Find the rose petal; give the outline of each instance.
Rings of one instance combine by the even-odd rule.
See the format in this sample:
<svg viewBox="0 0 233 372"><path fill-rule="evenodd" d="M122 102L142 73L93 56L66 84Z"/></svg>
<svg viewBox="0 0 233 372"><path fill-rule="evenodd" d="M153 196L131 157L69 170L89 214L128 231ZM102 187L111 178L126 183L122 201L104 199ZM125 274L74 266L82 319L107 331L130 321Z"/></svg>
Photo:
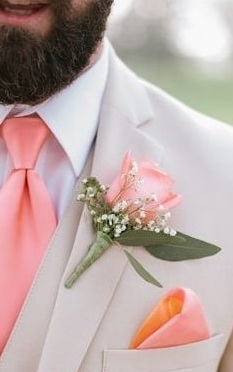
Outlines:
<svg viewBox="0 0 233 372"><path fill-rule="evenodd" d="M121 175L127 174L130 170L131 169L133 160L132 159L131 153L129 150L129 153L128 151L124 157L121 167Z"/></svg>
<svg viewBox="0 0 233 372"><path fill-rule="evenodd" d="M170 194L166 200L162 203L162 207L167 211L169 211L175 207L181 202L182 196L178 194L170 193Z"/></svg>
<svg viewBox="0 0 233 372"><path fill-rule="evenodd" d="M127 152L123 160L121 168L121 174L113 182L106 194L106 202L113 206L123 200L128 200L133 202L138 199L149 199L155 197L156 199L153 203L154 211L147 206L148 213L151 214L155 213L157 207L162 204L167 211L173 208L179 203L181 198L180 195L175 194L172 192L173 180L166 172L158 167L158 165L148 160L144 159L138 163L138 172L135 178L135 183L132 175L128 175L132 167L133 160L130 152Z"/></svg>
<svg viewBox="0 0 233 372"><path fill-rule="evenodd" d="M138 176L141 181L133 187L127 189L124 194L124 198L128 199L147 198L154 196L156 197L156 201L159 203L163 200L170 194L173 183L174 182L172 178L166 174L159 171L160 170L149 168L146 169L141 167L139 163L139 169Z"/></svg>
<svg viewBox="0 0 233 372"><path fill-rule="evenodd" d="M114 203L114 201L116 197L119 193L121 189L120 184L120 177L116 178L118 179L115 179L111 186L108 190L105 196L105 200L109 205L113 206L117 203Z"/></svg>
<svg viewBox="0 0 233 372"><path fill-rule="evenodd" d="M106 195L105 198L106 202L111 205L116 203L120 201L119 200L115 201L115 200L121 191L125 186L125 182L126 178L125 175L127 175L130 170L132 166L132 160L131 153L130 151L126 153L122 162L120 175L115 179L108 190Z"/></svg>

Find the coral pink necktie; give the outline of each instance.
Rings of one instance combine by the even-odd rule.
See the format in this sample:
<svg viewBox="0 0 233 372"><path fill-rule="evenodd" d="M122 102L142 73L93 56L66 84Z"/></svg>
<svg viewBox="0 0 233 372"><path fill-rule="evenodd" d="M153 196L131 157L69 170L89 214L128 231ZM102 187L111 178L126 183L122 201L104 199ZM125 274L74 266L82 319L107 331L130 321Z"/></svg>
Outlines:
<svg viewBox="0 0 233 372"><path fill-rule="evenodd" d="M25 117L23 118L13 118L5 120L2 125L1 134L6 145L7 149L13 160L14 168L7 180L0 191L0 352L2 351L12 330L31 285L34 277L47 246L56 226L56 221L54 209L47 190L42 180L37 172L34 168L38 155L49 133L49 131L41 119L33 117Z"/></svg>

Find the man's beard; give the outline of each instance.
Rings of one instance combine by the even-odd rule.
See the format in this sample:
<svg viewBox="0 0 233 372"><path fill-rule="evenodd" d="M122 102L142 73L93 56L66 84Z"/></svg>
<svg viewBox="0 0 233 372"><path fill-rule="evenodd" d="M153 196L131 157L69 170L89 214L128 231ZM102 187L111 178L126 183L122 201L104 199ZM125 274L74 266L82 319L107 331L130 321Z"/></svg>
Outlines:
<svg viewBox="0 0 233 372"><path fill-rule="evenodd" d="M71 0L50 0L54 2L55 20L51 29L46 36L39 36L32 33L25 29L7 26L0 26L0 103L5 104L19 103L30 104L34 104L45 100L71 83L87 66L91 56L95 51L103 37L106 26L107 19L110 12L113 0L92 0L84 5L82 11L75 10L71 5Z"/></svg>

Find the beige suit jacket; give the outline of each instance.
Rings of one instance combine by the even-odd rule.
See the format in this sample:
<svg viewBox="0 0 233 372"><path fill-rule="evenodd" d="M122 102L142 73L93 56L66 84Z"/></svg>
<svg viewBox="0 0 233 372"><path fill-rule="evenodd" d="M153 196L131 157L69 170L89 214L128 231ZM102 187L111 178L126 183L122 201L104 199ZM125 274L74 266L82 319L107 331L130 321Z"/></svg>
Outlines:
<svg viewBox="0 0 233 372"><path fill-rule="evenodd" d="M128 70L112 52L110 59L110 68L107 87L103 101L96 140L81 178L91 174L98 177L103 184L109 184L116 175L125 152L130 149L136 159L146 156L156 161L176 179L175 190L183 195L182 204L173 212L171 224L176 229L219 245L223 251L214 257L198 260L170 263L155 259L140 248L134 248L134 254L164 285L162 290L144 282L133 270L119 247L113 247L83 275L71 290L64 289L64 280L88 248L94 237L89 214L82 211L82 207L74 198L56 232L0 361L0 372L164 372L171 371L194 372L233 372L232 350L230 343L220 369L219 363L230 338L233 324L233 245L232 230L233 192L233 130L228 126L198 114L152 86L142 81ZM172 348L138 351L128 350L129 343L140 324L165 292L177 286L192 288L202 301L213 334L209 340Z"/></svg>

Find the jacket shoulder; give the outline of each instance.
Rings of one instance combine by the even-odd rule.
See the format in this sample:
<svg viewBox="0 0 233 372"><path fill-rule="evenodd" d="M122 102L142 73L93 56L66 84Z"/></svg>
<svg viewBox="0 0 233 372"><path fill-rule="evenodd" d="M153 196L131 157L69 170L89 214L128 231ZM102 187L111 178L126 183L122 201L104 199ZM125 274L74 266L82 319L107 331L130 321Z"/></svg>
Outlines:
<svg viewBox="0 0 233 372"><path fill-rule="evenodd" d="M233 127L230 125L203 114L191 108L158 87L146 81L140 77L124 64L116 55L112 55L110 62L110 71L107 92L105 98L105 103L115 107L120 112L130 121L141 122L146 121L150 116L152 124L154 122L156 130L169 133L175 131L185 136L185 138L189 131L191 136L194 130L196 137L199 135L210 139L212 137L221 142L223 139L230 143L233 149Z"/></svg>

